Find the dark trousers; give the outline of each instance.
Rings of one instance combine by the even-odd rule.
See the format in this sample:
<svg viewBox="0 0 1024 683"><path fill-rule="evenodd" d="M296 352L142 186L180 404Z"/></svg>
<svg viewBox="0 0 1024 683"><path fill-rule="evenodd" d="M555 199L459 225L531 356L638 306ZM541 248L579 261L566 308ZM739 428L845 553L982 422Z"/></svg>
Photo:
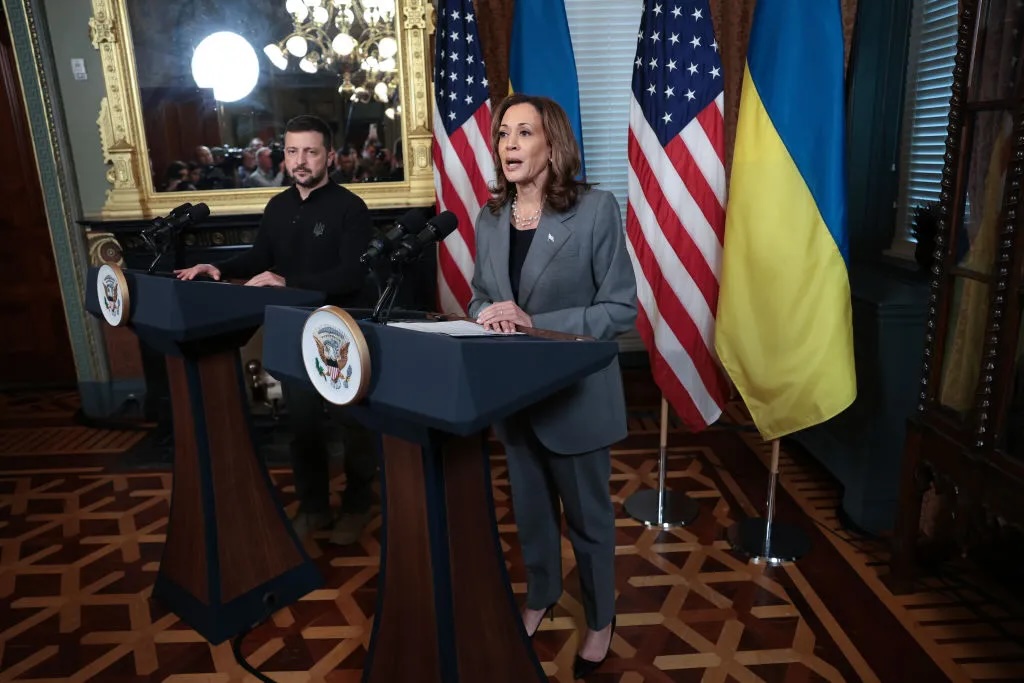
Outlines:
<svg viewBox="0 0 1024 683"><path fill-rule="evenodd" d="M324 426L324 402L319 393L307 385L282 382L282 389L287 408L292 438L290 447L295 486L300 505L300 511L308 513L329 513L329 457ZM346 487L342 496L342 513L365 513L373 503L372 483L378 467L378 460L375 435L349 416L343 409L331 410L331 417L340 424L344 453L344 469L346 476Z"/></svg>
<svg viewBox="0 0 1024 683"><path fill-rule="evenodd" d="M527 575L527 606L532 609L543 609L558 601L562 591L561 540L561 511L565 515L570 539L574 552L587 624L591 630L600 630L610 623L614 615L615 591L614 567L615 547L615 522L609 487L611 469L609 448L568 455L553 453L539 441L526 419L515 416L508 421L508 439L504 441L516 523Z"/></svg>

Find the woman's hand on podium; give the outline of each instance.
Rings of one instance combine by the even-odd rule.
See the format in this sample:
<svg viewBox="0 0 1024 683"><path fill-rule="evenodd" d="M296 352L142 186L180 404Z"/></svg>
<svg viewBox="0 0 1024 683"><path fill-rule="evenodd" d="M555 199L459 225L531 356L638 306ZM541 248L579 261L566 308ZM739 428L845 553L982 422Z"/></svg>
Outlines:
<svg viewBox="0 0 1024 683"><path fill-rule="evenodd" d="M511 334L516 332L516 326L533 327L532 320L514 301L508 300L494 303L482 310L478 316L477 323L488 329Z"/></svg>

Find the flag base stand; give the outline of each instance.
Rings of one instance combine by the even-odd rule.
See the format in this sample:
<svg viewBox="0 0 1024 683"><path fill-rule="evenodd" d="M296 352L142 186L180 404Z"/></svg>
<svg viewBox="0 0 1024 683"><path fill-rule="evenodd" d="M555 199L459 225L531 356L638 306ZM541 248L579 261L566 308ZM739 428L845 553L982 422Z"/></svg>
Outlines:
<svg viewBox="0 0 1024 683"><path fill-rule="evenodd" d="M625 501L624 506L626 513L646 526L667 529L685 526L693 522L699 514L700 508L696 502L684 494L666 490L667 431L668 411L668 404L663 396L661 406L661 421L659 455L659 483L658 490L648 490L637 491Z"/></svg>
<svg viewBox="0 0 1024 683"><path fill-rule="evenodd" d="M734 550L748 557L751 563L775 566L788 562L794 562L811 550L810 540L802 530L792 525L774 523L775 499L778 477L778 468L780 445L777 439L772 442L772 454L766 518L751 518L742 521L730 528L729 535Z"/></svg>
<svg viewBox="0 0 1024 683"><path fill-rule="evenodd" d="M668 529L685 526L693 522L699 514L699 505L688 496L670 491L646 489L633 494L624 502L624 509L629 516L649 527Z"/></svg>
<svg viewBox="0 0 1024 683"><path fill-rule="evenodd" d="M763 564L774 566L796 561L810 551L811 545L809 540L802 530L794 526L776 523L770 531L770 547L765 547L765 538L768 531L769 521L762 518L751 518L742 521L731 527L729 534L734 550L748 557L749 561L755 564Z"/></svg>

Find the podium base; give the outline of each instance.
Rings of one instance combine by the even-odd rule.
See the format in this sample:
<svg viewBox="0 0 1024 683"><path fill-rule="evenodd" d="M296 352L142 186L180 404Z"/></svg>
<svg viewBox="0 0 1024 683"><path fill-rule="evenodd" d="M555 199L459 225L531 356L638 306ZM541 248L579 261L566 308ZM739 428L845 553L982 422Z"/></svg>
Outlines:
<svg viewBox="0 0 1024 683"><path fill-rule="evenodd" d="M669 491L664 492L662 513L659 518L659 491L647 489L636 492L627 499L624 504L625 511L633 518L643 523L647 526L668 529L685 526L691 524L699 514L699 505L685 494Z"/></svg>
<svg viewBox="0 0 1024 683"><path fill-rule="evenodd" d="M765 549L765 536L767 520L763 518L748 518L730 527L729 536L735 550L748 557L750 561L756 564L780 565L787 562L795 561L810 551L811 547L810 541L801 529L794 526L775 522L771 528L770 548Z"/></svg>
<svg viewBox="0 0 1024 683"><path fill-rule="evenodd" d="M272 612L298 602L301 598L324 585L324 579L313 562L307 559L300 564L262 584L226 602L212 602L202 600L161 571L157 574L152 593L153 599L169 611L179 616L183 622L192 628L203 638L214 646L246 631L269 617ZM219 582L222 577L215 572L209 572Z"/></svg>

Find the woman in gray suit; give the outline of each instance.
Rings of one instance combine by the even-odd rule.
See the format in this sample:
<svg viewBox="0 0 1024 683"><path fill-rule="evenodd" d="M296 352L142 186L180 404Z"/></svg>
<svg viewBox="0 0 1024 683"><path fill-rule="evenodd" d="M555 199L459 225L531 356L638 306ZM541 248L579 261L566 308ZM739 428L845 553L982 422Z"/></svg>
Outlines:
<svg viewBox="0 0 1024 683"><path fill-rule="evenodd" d="M496 179L490 200L476 222L476 259L469 313L487 328L511 333L519 326L560 331L608 340L632 328L637 313L635 278L625 246L620 210L613 195L575 180L580 170L579 149L565 112L549 98L514 94L501 103L494 114L491 133ZM525 630L532 638L545 614L561 597L560 504L565 514L578 568L588 630L573 666L576 679L585 677L606 659L614 629L614 513L609 493L610 445L627 434L621 373L615 360L607 368L494 426L506 450L516 518L528 580L527 600L522 615Z"/></svg>

